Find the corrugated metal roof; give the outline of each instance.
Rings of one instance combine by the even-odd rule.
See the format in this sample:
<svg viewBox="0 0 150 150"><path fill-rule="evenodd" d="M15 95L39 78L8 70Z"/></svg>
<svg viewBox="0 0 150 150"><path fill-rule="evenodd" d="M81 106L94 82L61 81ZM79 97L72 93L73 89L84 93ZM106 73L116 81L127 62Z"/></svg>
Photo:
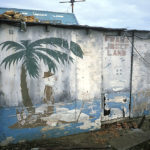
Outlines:
<svg viewBox="0 0 150 150"><path fill-rule="evenodd" d="M70 25L73 24L77 25L78 23L76 18L74 14L72 13L66 13L54 12L48 11L34 10L24 9L8 8L1 8L0 6L0 14L4 13L4 12L9 10L13 10L17 12L19 12L26 16L36 16L34 17L40 20L38 21L49 21L51 23L57 23L66 24Z"/></svg>
<svg viewBox="0 0 150 150"><path fill-rule="evenodd" d="M50 23L34 22L26 22L27 26L38 26L36 25L50 26L58 28L62 28L73 29L86 29L88 31L90 29L98 31L120 31L118 32L122 31L133 32L131 31L140 32L150 32L150 30L139 30L135 29L129 30L125 28L111 28L99 27L84 25L77 25L69 24L71 25L67 24L56 24ZM0 23L12 24L10 25L16 26L20 26L21 22L20 21L10 20L2 20L1 18Z"/></svg>

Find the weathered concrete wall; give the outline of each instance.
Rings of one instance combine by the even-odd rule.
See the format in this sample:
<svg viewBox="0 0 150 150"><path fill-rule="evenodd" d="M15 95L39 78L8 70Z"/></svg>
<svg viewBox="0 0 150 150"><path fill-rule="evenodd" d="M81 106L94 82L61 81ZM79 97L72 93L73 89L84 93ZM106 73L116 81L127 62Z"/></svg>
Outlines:
<svg viewBox="0 0 150 150"><path fill-rule="evenodd" d="M132 105L133 109L133 113L132 111L133 116L139 116L146 115L150 114L150 70L149 72L150 68L150 33L148 32L140 33L142 32L136 32L135 35L134 51L133 68L133 91L132 89L133 101Z"/></svg>
<svg viewBox="0 0 150 150"><path fill-rule="evenodd" d="M48 71L48 66L44 65L44 60L40 61L38 58L39 76L37 77L31 77L28 72L28 70L23 72L22 64L26 57L14 63L5 67L6 62L0 66L0 92L1 90L0 101L1 107L0 112L1 114L0 119L2 123L0 128L1 130L0 140L4 143L11 142L17 142L23 140L30 140L45 137L55 137L87 131L90 130L99 129L101 124L100 120L101 102L100 100L101 96L101 49L103 42L103 38L102 33L94 31L87 34L86 30L78 30L49 27L50 31L47 33L44 26L28 27L26 32L20 32L20 28L11 26L12 25L1 24L0 33L0 43L11 41L21 44L21 40L29 40L32 42L42 39L49 38L56 38L63 39L69 43L69 48L72 41L78 45L77 49L80 47L83 52L83 58L78 57L72 52L62 46L52 46L44 43L39 46L41 47L56 50L60 52L64 52L68 55L67 57L71 56L74 59L73 62L63 64L60 60L56 63L55 59L56 55L51 59L57 64L57 72L50 71L55 75L49 76L45 76ZM0 62L2 63L6 57L15 54L15 48L11 45L4 47L4 44L1 44ZM31 71L34 71L34 67ZM26 80L22 79L26 77ZM24 96L26 100L24 102ZM34 137L30 136L34 134Z"/></svg>
<svg viewBox="0 0 150 150"><path fill-rule="evenodd" d="M42 26L36 27L28 27L28 30L25 32L20 32L18 28L13 27L5 25L3 25L0 30L2 38L1 39L1 43L7 41L14 41L19 42L27 39L33 41L50 37L56 37L65 39L68 41L73 41L79 44L83 51L84 55L83 59L75 57L71 54L74 58L74 63L67 64L63 65L61 64L57 64L60 69L56 72L57 82L56 81L53 88L58 89L54 92L57 98L56 101L62 100L61 101L66 100L66 95L68 96L70 95L72 99L85 99L87 100L96 98L96 99L100 98L101 72L101 54L102 40L102 33L95 32L91 32L88 36L85 31L76 31L64 29L54 28L50 27L50 32L46 32ZM1 88L4 94L1 100L2 105L11 106L16 106L21 105L21 100L20 87L20 72L21 62L18 62L18 64L11 65L10 70L9 67L5 69L4 65L1 66ZM32 78L27 74L27 82L29 90L33 103L36 104L40 103L43 95L44 87L44 82L43 75L44 77L44 72L48 71L48 67L42 62L40 62L40 76L38 79ZM7 52L3 50L1 54L1 61L7 56L13 53L12 48ZM95 81L98 81L96 85L95 87ZM14 34L10 34L11 31ZM97 66L93 65L97 63ZM17 86L19 88L13 88ZM2 100L3 97L6 100ZM70 94L67 92L70 91ZM60 48L57 49L61 50ZM14 97L14 99L11 98ZM92 86L92 91L91 89Z"/></svg>
<svg viewBox="0 0 150 150"><path fill-rule="evenodd" d="M113 32L112 34L111 31L108 35L104 35L103 64L103 93L104 95L103 100L104 98L103 106L104 110L102 114L102 121L109 120L124 117L128 117L129 115L129 103L130 87L129 83L130 79L130 70L131 62L130 64L131 47L127 37L120 35L122 36L115 36Z"/></svg>
<svg viewBox="0 0 150 150"><path fill-rule="evenodd" d="M101 126L101 121L105 121L115 119L127 117L129 116L130 93L131 89L130 85L131 77L131 63L132 41L131 35L122 30L122 32L108 30L107 32L101 30L97 31L92 29L79 28L68 28L49 26L46 30L45 25L27 26L27 32L21 32L19 27L14 26L2 23L0 26L0 63L2 63L0 67L0 136L1 146L11 142L16 142L24 140L30 140L40 138L56 137L99 129ZM141 56L134 51L133 64L133 71L131 109L133 117L138 115L149 114L149 72L148 70L149 66L143 59L148 61L149 53L149 40L142 40L135 37L135 46L141 54ZM148 36L150 32L134 32L140 36Z"/></svg>

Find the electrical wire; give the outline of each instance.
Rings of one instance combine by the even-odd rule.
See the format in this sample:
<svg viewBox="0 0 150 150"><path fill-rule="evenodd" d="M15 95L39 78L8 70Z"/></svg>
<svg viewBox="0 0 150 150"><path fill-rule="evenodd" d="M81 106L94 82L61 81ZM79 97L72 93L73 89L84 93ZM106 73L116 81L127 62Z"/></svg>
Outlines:
<svg viewBox="0 0 150 150"><path fill-rule="evenodd" d="M150 38L150 37L145 37L147 38L141 37L135 34L134 36L140 39L145 40L149 40Z"/></svg>
<svg viewBox="0 0 150 150"><path fill-rule="evenodd" d="M150 64L150 62L147 61L140 53L134 45L132 45L132 42L131 42L126 34L126 32L124 32L125 37L127 37L127 39L131 44L136 52L143 60L145 62L149 64Z"/></svg>

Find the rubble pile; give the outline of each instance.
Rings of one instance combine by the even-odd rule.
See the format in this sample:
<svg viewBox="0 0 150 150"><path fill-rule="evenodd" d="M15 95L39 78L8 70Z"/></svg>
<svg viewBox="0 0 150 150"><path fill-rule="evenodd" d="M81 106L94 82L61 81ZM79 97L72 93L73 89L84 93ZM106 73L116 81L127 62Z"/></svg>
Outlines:
<svg viewBox="0 0 150 150"><path fill-rule="evenodd" d="M119 129L117 130L124 129L132 129L130 128L134 129L138 128L138 126L136 122L132 121L133 122L119 122L111 124L105 124L100 127L103 129L110 128L113 129L111 128L115 129Z"/></svg>
<svg viewBox="0 0 150 150"><path fill-rule="evenodd" d="M93 136L94 140L96 143L100 143L106 145L109 141L111 139L115 138L119 138L119 137L124 135L124 133L125 133L131 129L137 129L138 127L137 123L134 121L130 121L126 122L117 122L110 124L104 124L101 126L101 130L100 130L96 132L91 132L91 136Z"/></svg>
<svg viewBox="0 0 150 150"><path fill-rule="evenodd" d="M0 14L0 19L13 20L17 21L30 22L39 22L39 20L33 16L25 16L22 14L18 12L12 11L14 10L11 10L7 11L2 14Z"/></svg>

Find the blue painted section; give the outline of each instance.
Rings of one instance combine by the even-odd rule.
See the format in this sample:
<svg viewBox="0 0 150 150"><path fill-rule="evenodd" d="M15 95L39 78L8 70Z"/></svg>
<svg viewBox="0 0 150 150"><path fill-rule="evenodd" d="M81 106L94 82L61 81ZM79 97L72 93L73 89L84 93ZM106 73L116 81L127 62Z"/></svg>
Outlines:
<svg viewBox="0 0 150 150"><path fill-rule="evenodd" d="M87 132L91 130L91 129L95 129L94 126L89 127L91 128L84 129L80 129L80 125L81 127L83 124L83 122L68 123L62 128L64 129L61 128L62 124L57 124L56 127L53 128L45 131L41 130L46 126L42 126L30 128L10 128L10 126L14 125L18 120L17 121L16 113L16 109L22 109L18 107L10 107L8 108L0 108L0 142L4 141L7 137L11 137L15 140L12 141L12 143L16 143L20 141L21 140L28 140L39 139L43 138L43 134L45 138L51 138L63 136L80 133L83 132ZM80 109L82 113L84 113L90 116L90 122L94 122L96 119L100 119L100 111L101 113L100 104L100 100L93 100L92 102L86 101L85 101L83 106L83 101L78 100L72 103L67 103L62 106L60 105L61 108L67 108L70 110ZM82 106L82 111L81 109Z"/></svg>
<svg viewBox="0 0 150 150"><path fill-rule="evenodd" d="M97 115L94 117L98 116L96 117L100 116L101 109L100 106L100 100L94 100L90 102L88 101L86 102L85 100L84 105L83 102L84 101L78 100L73 102L68 104L67 104L64 106L62 107L67 108L71 110L77 108L75 109L80 109L82 106L83 105L83 109L82 112L89 115L90 114L92 114L92 110L96 110L97 113L93 115Z"/></svg>
<svg viewBox="0 0 150 150"><path fill-rule="evenodd" d="M34 17L40 20L38 21L50 21L50 23L58 23L71 25L72 24L77 25L78 23L76 18L74 14L72 13L66 13L54 12L48 11L34 10L24 9L8 8L0 8L0 14L1 14L8 10L13 10L17 12L19 12L25 15L26 16L36 16Z"/></svg>
<svg viewBox="0 0 150 150"><path fill-rule="evenodd" d="M112 111L111 111L114 107L115 108L119 110L119 112L121 111L123 115L123 109L125 112L126 117L129 113L129 102L130 94L127 90L127 92L108 92L106 95L105 107L107 107L107 109L110 109L110 112L109 117L112 117L114 114L119 116L120 115L121 115L120 113L118 114L117 110ZM117 97L122 97L125 101L126 99L126 102L122 101L122 102L115 101L116 96ZM132 105L133 101L132 103L133 99L132 98L131 103ZM133 109L133 106L131 105L131 109ZM115 112L113 111L117 111L116 112Z"/></svg>
<svg viewBox="0 0 150 150"><path fill-rule="evenodd" d="M150 114L150 110L144 110L143 116L144 115L149 115Z"/></svg>
<svg viewBox="0 0 150 150"><path fill-rule="evenodd" d="M128 91L126 92L109 92L108 91L107 96L109 99L113 99L117 96L119 96L128 97L129 99L130 93Z"/></svg>

